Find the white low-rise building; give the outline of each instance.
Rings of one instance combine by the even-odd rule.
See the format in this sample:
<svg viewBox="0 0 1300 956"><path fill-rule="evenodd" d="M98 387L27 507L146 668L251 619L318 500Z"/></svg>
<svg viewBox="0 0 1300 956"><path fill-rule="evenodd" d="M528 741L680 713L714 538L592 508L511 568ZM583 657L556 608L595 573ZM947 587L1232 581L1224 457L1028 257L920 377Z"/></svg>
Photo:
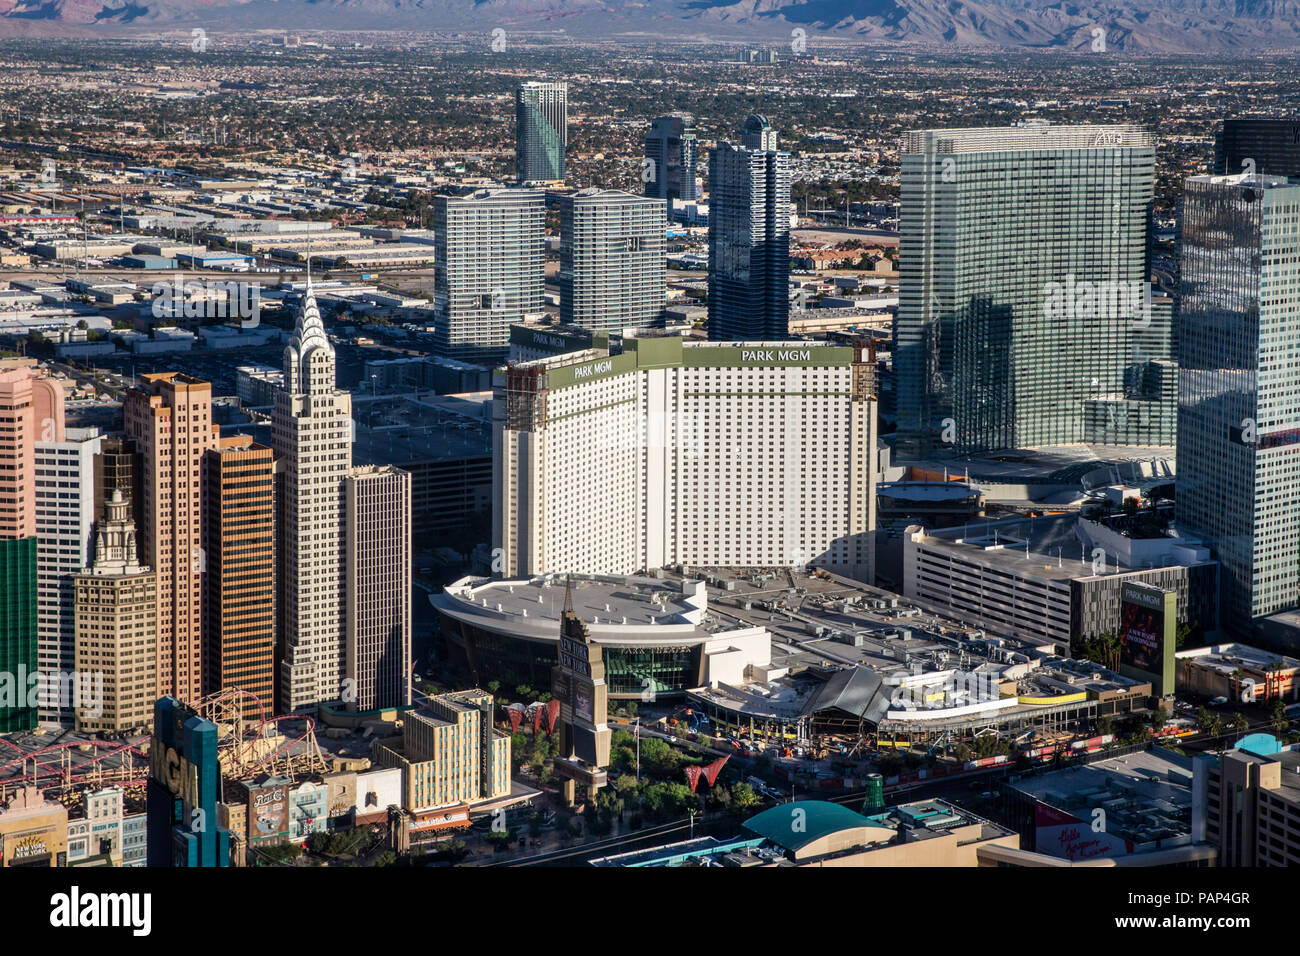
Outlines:
<svg viewBox="0 0 1300 956"><path fill-rule="evenodd" d="M462 578L431 599L441 618L441 630L452 656L463 660L478 681L498 680L505 688L525 683L535 688L549 688L550 668L556 661L566 589L593 640L602 647L611 697L650 700L659 694L676 694L693 687L742 684L762 673L771 664L771 635L765 627L737 625L709 614L707 590L702 581L610 575L563 576L550 574L512 579Z"/></svg>

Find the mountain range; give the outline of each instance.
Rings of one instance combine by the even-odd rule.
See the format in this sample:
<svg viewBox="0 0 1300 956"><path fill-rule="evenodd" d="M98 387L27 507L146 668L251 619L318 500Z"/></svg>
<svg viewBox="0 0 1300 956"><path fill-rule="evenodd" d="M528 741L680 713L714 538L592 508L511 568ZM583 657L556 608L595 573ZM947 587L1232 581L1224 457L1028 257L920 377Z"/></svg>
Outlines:
<svg viewBox="0 0 1300 956"><path fill-rule="evenodd" d="M1300 49L1300 0L1145 0L1064 2L1060 0L0 0L0 37L53 33L157 33L200 25L215 30L404 30L438 32L489 31L496 27L523 32L561 32L582 37L639 35L646 38L753 39L788 43L800 28L809 39L821 35L923 49L1008 49L1087 52L1116 51L1133 54L1228 54Z"/></svg>

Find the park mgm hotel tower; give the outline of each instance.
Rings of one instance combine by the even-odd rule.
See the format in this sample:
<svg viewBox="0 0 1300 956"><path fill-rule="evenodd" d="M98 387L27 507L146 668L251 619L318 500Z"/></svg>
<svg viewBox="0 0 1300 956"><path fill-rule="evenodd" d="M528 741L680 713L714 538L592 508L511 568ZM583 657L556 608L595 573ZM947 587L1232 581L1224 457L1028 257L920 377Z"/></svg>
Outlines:
<svg viewBox="0 0 1300 956"><path fill-rule="evenodd" d="M625 337L620 354L590 349L498 368L494 380L494 521L495 571L508 578L552 573L627 574L672 565L695 567L822 567L869 583L874 575L876 403L873 356L868 342L842 347L808 342L686 342L678 336L646 334Z"/></svg>

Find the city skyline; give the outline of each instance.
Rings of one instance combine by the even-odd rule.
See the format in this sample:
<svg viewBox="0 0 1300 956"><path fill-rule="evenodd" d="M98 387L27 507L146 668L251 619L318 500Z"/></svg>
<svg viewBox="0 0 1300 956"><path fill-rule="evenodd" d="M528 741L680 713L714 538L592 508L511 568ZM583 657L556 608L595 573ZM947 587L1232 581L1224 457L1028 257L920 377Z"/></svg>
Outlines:
<svg viewBox="0 0 1300 956"><path fill-rule="evenodd" d="M110 887L115 867L226 869L252 887L270 871L315 869L333 885L447 868L698 868L728 886L724 869L888 867L904 892L911 871L983 869L990 886L1019 886L1039 869L1108 868L1105 893L1066 910L1082 929L1166 911L1156 894L1185 869L1216 867L1230 889L1246 869L1300 862L1292 820L1300 755L1300 506L1295 478L1300 157L1286 54L1190 57L1125 51L1150 25L1032 20L1043 48L1013 54L967 41L1025 27L994 12L925 7L963 49L830 41L814 24L730 43L722 35L752 15L695 9L701 38L642 35L582 39L582 15L560 4L535 34L509 20L476 34L260 32L91 41L33 36L7 44L0 82L0 621L0 869L98 867ZM152 912L196 922L211 899L165 877ZM1268 903L1208 902L1188 920L1263 914ZM56 893L98 892L72 873Z"/></svg>

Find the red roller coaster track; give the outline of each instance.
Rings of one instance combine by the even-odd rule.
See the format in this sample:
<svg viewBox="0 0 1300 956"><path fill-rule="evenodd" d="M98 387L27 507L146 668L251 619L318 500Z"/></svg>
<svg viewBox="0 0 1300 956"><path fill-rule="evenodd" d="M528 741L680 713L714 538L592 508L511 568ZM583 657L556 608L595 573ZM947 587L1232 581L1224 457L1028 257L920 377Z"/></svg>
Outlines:
<svg viewBox="0 0 1300 956"><path fill-rule="evenodd" d="M77 788L98 782L128 786L143 786L146 781L150 738L144 738L136 743L78 740L53 743L35 750L27 750L0 736L0 745L15 754L0 765L0 788L9 789L25 786ZM289 756L295 748L310 741L314 750L315 719L304 714L267 717L265 704L255 695L236 688L212 694L199 701L195 708L198 714L222 727L224 735L220 742L223 766L237 769L240 775L254 775L280 758ZM257 741L277 733L280 724L299 720L306 722L302 732L278 745L267 753L257 756ZM258 717L244 718L249 702L256 705ZM29 761L32 765L30 772L24 772ZM77 755L86 758L76 762Z"/></svg>

